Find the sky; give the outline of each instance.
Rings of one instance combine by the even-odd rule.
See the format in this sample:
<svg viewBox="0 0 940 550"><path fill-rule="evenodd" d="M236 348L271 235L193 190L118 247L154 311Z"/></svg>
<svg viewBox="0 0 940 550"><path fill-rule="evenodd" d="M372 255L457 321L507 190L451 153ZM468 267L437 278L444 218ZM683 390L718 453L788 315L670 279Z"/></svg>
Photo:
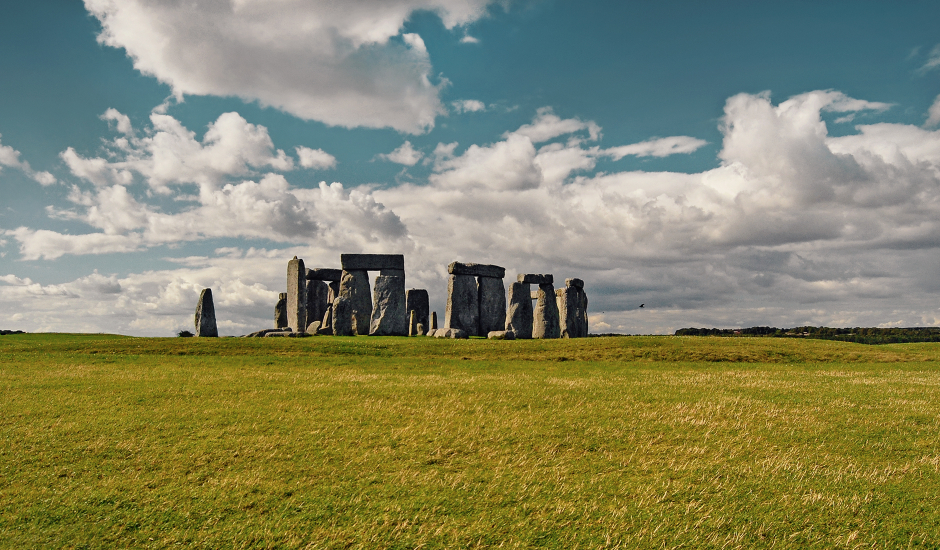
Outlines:
<svg viewBox="0 0 940 550"><path fill-rule="evenodd" d="M277 294L286 290L286 262L296 255L309 267L339 267L341 253L405 254L407 288L425 288L442 319L450 261L503 265L511 282L516 273L552 273L559 283L572 276L584 279L592 333L669 334L682 327L940 326L940 6L936 1L742 1L378 0L48 0L5 7L0 32L0 328L36 332L100 332L159 337L190 329L200 290L211 287L221 334L240 335L272 326Z"/></svg>

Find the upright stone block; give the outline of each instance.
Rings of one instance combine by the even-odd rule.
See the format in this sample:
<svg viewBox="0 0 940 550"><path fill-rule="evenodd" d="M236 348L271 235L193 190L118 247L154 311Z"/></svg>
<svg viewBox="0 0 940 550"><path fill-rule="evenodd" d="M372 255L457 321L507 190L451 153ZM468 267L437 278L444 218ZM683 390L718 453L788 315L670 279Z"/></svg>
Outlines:
<svg viewBox="0 0 940 550"><path fill-rule="evenodd" d="M418 336L419 328L424 326L417 322L417 313L413 310L409 310L408 337Z"/></svg>
<svg viewBox="0 0 940 550"><path fill-rule="evenodd" d="M586 336L582 334L582 325L579 314L581 307L581 289L571 286L566 286L555 291L560 323L560 338L578 338Z"/></svg>
<svg viewBox="0 0 940 550"><path fill-rule="evenodd" d="M302 259L298 259L296 256L288 262L287 283L287 317L288 325L294 333L303 333L306 329L306 294L305 290L306 276L306 270Z"/></svg>
<svg viewBox="0 0 940 550"><path fill-rule="evenodd" d="M505 329L507 308L506 297L506 290L502 278L480 276L478 281L479 325L479 335L485 335L493 331L501 331Z"/></svg>
<svg viewBox="0 0 940 550"><path fill-rule="evenodd" d="M528 339L532 338L533 325L533 308L530 296L530 284L518 282L514 282L509 285L508 296L508 306L506 318L505 330L512 331L517 339Z"/></svg>
<svg viewBox="0 0 940 550"><path fill-rule="evenodd" d="M326 311L318 329L316 334L324 334L333 335L333 303L336 302L331 302Z"/></svg>
<svg viewBox="0 0 940 550"><path fill-rule="evenodd" d="M194 318L195 326L195 336L200 337L218 337L218 332L211 289L208 288L201 291Z"/></svg>
<svg viewBox="0 0 940 550"><path fill-rule="evenodd" d="M355 335L353 324L353 316L351 300L348 297L341 295L333 302L332 309L332 322L333 335L338 336L351 336Z"/></svg>
<svg viewBox="0 0 940 550"><path fill-rule="evenodd" d="M306 283L306 298L305 302L307 326L315 322L322 322L324 314L330 306L328 299L329 289L328 285L321 280L313 279L308 279Z"/></svg>
<svg viewBox="0 0 940 550"><path fill-rule="evenodd" d="M339 288L339 296L346 298L349 304L353 334L364 335L369 334L372 309L372 299L367 271L363 270L344 271ZM342 321L337 317L337 312L334 307L333 316L334 326Z"/></svg>
<svg viewBox="0 0 940 550"><path fill-rule="evenodd" d="M477 283L475 277L468 275L455 275L451 274L448 281L448 295L445 312L444 328L451 328L460 329L472 336L479 335L479 308Z"/></svg>
<svg viewBox="0 0 940 550"><path fill-rule="evenodd" d="M560 326L559 313L554 289L552 284L539 284L538 299L535 307L532 334L533 338L544 339L560 338Z"/></svg>
<svg viewBox="0 0 940 550"><path fill-rule="evenodd" d="M373 307L369 334L377 336L407 336L408 328L405 304L405 276L397 276L379 275L375 280Z"/></svg>
<svg viewBox="0 0 940 550"><path fill-rule="evenodd" d="M421 324L428 328L429 324L429 296L427 290L423 289L411 289L406 292L406 311L410 312L414 311L416 314L416 323Z"/></svg>
<svg viewBox="0 0 940 550"><path fill-rule="evenodd" d="M287 314L287 293L280 293L278 301L275 307L275 328L284 328L288 327Z"/></svg>
<svg viewBox="0 0 940 550"><path fill-rule="evenodd" d="M331 304L339 295L339 289L340 281L338 280L329 282L328 287L329 288L328 295L328 303Z"/></svg>
<svg viewBox="0 0 940 550"><path fill-rule="evenodd" d="M579 295L581 302L579 310L579 320L581 324L581 333L582 337L588 337L589 335L588 308L588 299L585 293L583 289L579 289Z"/></svg>
<svg viewBox="0 0 940 550"><path fill-rule="evenodd" d="M438 327L438 322L437 315L436 311L432 311L431 313L430 311L430 320L429 331L432 330L436 330L440 327Z"/></svg>

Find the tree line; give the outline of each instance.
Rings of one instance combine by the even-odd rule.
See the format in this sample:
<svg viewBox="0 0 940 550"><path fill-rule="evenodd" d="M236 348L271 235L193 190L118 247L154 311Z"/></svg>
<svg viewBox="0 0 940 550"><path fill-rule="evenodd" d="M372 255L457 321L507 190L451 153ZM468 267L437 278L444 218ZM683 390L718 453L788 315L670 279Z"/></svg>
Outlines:
<svg viewBox="0 0 940 550"><path fill-rule="evenodd" d="M826 339L866 344L909 343L922 342L940 342L940 327L880 328L867 327L839 328L805 326L790 328L780 328L763 326L737 329L695 328L683 328L676 331L675 336L761 337Z"/></svg>

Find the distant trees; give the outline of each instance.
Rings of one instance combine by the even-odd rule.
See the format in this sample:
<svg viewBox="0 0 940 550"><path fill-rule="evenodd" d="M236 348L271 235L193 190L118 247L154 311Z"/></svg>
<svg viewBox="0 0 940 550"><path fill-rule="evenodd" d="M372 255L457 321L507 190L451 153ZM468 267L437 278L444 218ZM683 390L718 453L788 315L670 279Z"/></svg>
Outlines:
<svg viewBox="0 0 940 550"><path fill-rule="evenodd" d="M683 336L754 337L807 338L833 340L867 344L909 343L920 342L940 342L940 327L880 328L868 327L840 328L802 326L793 328L781 329L774 327L754 327L738 329L694 328L683 328L676 331L674 335Z"/></svg>

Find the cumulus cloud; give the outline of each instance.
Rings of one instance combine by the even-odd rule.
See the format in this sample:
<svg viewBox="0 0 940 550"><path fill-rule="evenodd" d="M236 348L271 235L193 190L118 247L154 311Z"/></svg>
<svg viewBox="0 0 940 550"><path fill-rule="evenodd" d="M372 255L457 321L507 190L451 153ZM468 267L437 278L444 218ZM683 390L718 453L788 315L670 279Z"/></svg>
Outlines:
<svg viewBox="0 0 940 550"><path fill-rule="evenodd" d="M419 162L423 156L423 153L414 149L410 141L405 141L403 144L390 153L386 154L380 154L378 157L389 161L407 166L413 166Z"/></svg>
<svg viewBox="0 0 940 550"><path fill-rule="evenodd" d="M938 95L930 107L928 111L928 116L924 126L930 127L937 126L940 122L940 95Z"/></svg>
<svg viewBox="0 0 940 550"><path fill-rule="evenodd" d="M484 16L490 0L355 0L339 4L327 0L237 1L154 2L143 0L85 0L86 9L103 24L98 42L127 51L136 69L171 86L175 94L234 96L277 108L299 117L347 127L387 127L416 134L434 126L435 117L445 112L438 96L445 82L431 83L432 70L428 53L419 35L401 33L402 26L416 9L437 12L447 29L464 26Z"/></svg>
<svg viewBox="0 0 940 550"><path fill-rule="evenodd" d="M538 143L548 141L562 135L570 134L587 129L591 141L597 141L600 137L601 128L593 121L584 122L577 118L563 119L554 114L553 109L549 107L543 107L538 110L536 117L531 124L524 125L512 133L520 136L524 136L530 139L532 143Z"/></svg>
<svg viewBox="0 0 940 550"><path fill-rule="evenodd" d="M481 112L486 110L486 106L482 101L469 99L467 100L458 100L451 103L452 107L456 113L473 112Z"/></svg>
<svg viewBox="0 0 940 550"><path fill-rule="evenodd" d="M313 149L300 146L295 148L302 167L310 169L324 169L335 168L337 161L335 157L321 149Z"/></svg>
<svg viewBox="0 0 940 550"><path fill-rule="evenodd" d="M3 167L10 167L21 171L27 176L43 186L48 186L54 184L57 180L51 173L44 171L34 171L26 161L20 159L20 152L9 146L6 146L0 143L0 170Z"/></svg>

